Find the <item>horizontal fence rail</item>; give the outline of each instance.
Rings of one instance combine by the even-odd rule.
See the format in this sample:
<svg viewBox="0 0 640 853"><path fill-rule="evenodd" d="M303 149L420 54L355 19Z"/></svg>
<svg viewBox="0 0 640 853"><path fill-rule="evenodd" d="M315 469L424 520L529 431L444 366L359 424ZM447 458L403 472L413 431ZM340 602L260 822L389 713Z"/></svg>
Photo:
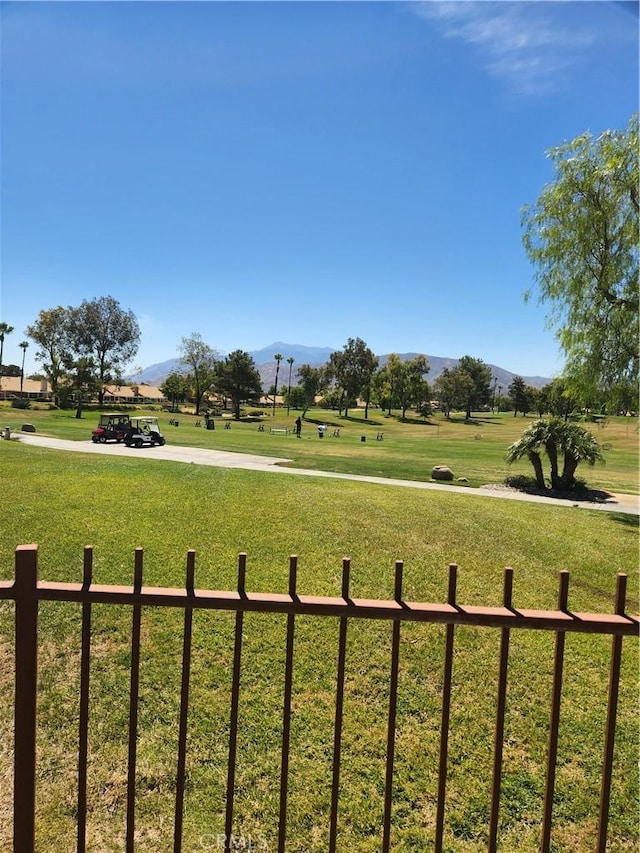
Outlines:
<svg viewBox="0 0 640 853"><path fill-rule="evenodd" d="M166 588L143 586L143 549L135 549L133 586L100 585L92 583L93 548L85 547L82 583L52 583L38 580L38 546L26 544L15 549L15 581L0 581L0 598L15 601L14 844L14 853L33 853L35 845L36 747L37 716L38 605L40 601L72 602L82 606L78 749L77 852L86 852L87 784L91 615L93 604L118 604L132 607L125 850L130 853L135 849L136 779L142 607L180 607L184 612L173 852L181 853L191 664L192 617L194 609L235 612L225 819L224 850L233 850L234 798L244 614L249 612L287 614L280 776L278 852L286 852L291 709L296 616L335 617L339 624L329 836L329 853L337 851L343 712L348 622L354 618L392 621L392 636L388 696L387 745L381 851L389 853L391 846L395 740L401 623L407 621L445 625L445 643L434 852L442 853L443 845L454 634L457 625L501 629L487 851L494 853L497 849L510 634L515 629L547 630L556 633L540 851L550 853L552 817L566 633L611 634L612 645L596 851L605 853L623 637L639 635L639 620L625 613L626 575L618 573L614 609L611 614L573 612L568 609L569 572L560 572L557 611L517 609L512 602L513 569L505 569L502 605L497 607L463 606L456 601L457 566L450 563L447 602L443 604L405 601L402 594L403 562L396 561L393 600L354 599L349 595L350 559L343 558L341 595L333 598L297 594L297 557L290 556L288 593L251 593L246 590L246 554L239 554L237 588L226 592L195 589L195 551L187 552L185 588Z"/></svg>

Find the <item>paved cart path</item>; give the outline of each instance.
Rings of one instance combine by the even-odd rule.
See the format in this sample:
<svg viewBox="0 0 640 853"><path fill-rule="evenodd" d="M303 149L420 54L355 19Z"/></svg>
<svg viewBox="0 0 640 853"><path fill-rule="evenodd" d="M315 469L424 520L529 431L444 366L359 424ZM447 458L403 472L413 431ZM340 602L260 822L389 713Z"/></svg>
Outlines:
<svg viewBox="0 0 640 853"><path fill-rule="evenodd" d="M612 494L603 501L582 501L527 494L514 489L499 486L475 488L461 486L360 475L329 472L289 467L289 459L165 444L161 447L128 448L121 444L97 444L90 441L74 441L21 432L18 436L20 441L31 445L66 451L150 458L184 463L253 470L289 476L303 476L360 481L382 485L427 490L441 490L475 496L509 500L549 503L555 505L574 507L629 514L640 515L640 499L638 495Z"/></svg>

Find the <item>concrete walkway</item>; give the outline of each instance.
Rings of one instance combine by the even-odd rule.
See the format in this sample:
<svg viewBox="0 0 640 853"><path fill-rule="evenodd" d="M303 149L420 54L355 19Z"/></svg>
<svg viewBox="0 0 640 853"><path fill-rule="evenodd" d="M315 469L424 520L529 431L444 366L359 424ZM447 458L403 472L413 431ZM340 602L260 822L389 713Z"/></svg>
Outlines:
<svg viewBox="0 0 640 853"><path fill-rule="evenodd" d="M173 445L168 445L135 449L119 444L97 444L90 441L72 441L28 433L20 433L17 437L24 443L47 448L75 452L141 457L193 464L252 470L291 476L303 476L360 481L381 485L427 490L436 490L460 493L468 496L488 497L506 500L534 502L635 515L640 515L640 497L636 495L610 494L605 500L596 502L531 495L500 485L478 488L359 475L355 475L288 467L289 459Z"/></svg>

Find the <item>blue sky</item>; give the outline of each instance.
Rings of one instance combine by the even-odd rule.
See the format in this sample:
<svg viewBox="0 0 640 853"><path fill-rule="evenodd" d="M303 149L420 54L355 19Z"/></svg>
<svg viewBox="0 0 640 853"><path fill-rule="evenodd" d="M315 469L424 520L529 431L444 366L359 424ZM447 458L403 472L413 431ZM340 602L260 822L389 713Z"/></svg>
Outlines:
<svg viewBox="0 0 640 853"><path fill-rule="evenodd" d="M544 151L583 132L625 127L638 105L638 4L599 2L474 2L339 2L90 2L2 3L1 319L16 328L5 340L4 363L20 363L24 329L44 309L111 294L139 319L143 338L134 365L145 366L177 356L181 338L197 332L219 352L259 349L275 341L341 348L349 337L362 337L376 353L416 352L453 357L469 354L523 375L554 375L563 361L545 321L548 307L522 301L534 273L522 250L520 212L553 176ZM27 370L35 369L33 345L27 354Z"/></svg>

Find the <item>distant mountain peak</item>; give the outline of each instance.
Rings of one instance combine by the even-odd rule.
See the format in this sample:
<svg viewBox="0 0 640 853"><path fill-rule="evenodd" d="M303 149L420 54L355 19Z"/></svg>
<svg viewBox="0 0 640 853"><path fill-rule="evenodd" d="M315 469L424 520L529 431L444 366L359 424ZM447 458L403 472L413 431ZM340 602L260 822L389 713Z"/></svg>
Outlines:
<svg viewBox="0 0 640 853"><path fill-rule="evenodd" d="M278 352L283 356L279 376L281 381L284 374L284 365L291 356L294 360L292 366L292 378L296 377L298 367L304 364L318 366L326 363L334 349L330 347L317 347L301 344L290 344L278 341L261 349L249 352L257 367L265 390L274 383L277 364L274 357ZM157 386L163 383L169 374L181 369L180 358L174 358L167 361L151 365L134 376L127 376L125 379ZM426 379L431 383L440 375L445 368L454 368L460 359L425 355L431 367ZM517 374L499 366L487 363L497 381L499 387L505 394L510 383ZM550 378L535 376L522 376L526 384L539 388L550 382ZM414 359L418 353L396 353L401 360ZM381 366L388 360L388 354L378 355Z"/></svg>

